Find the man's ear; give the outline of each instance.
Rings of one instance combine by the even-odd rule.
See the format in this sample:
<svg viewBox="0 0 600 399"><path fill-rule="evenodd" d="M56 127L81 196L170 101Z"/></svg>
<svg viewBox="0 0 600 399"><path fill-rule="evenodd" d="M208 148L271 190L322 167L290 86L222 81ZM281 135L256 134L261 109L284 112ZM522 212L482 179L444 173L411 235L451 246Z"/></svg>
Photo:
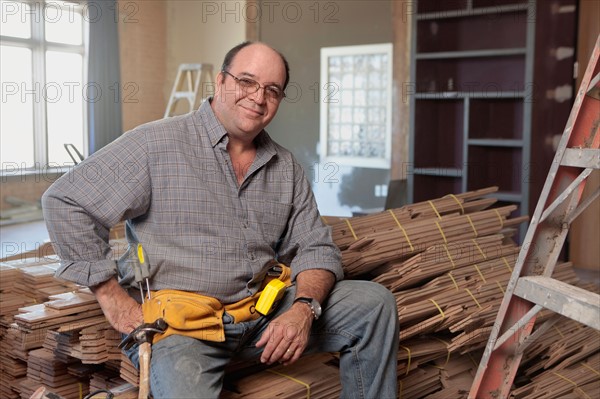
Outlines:
<svg viewBox="0 0 600 399"><path fill-rule="evenodd" d="M223 72L219 72L216 76L215 81L215 90L219 90L223 83L225 77Z"/></svg>
<svg viewBox="0 0 600 399"><path fill-rule="evenodd" d="M213 99L218 98L220 95L222 89L223 83L224 75L221 71L216 75L214 83L214 88Z"/></svg>

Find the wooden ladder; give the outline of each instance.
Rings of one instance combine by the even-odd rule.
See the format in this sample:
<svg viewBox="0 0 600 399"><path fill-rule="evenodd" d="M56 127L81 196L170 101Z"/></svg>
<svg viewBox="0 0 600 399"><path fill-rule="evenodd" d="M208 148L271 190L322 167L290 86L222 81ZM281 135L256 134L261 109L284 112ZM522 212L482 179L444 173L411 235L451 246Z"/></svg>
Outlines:
<svg viewBox="0 0 600 399"><path fill-rule="evenodd" d="M558 317L551 318L532 332L537 313L545 308L594 328L600 331L600 299L599 295L554 279L552 274L572 222L584 209L600 195L600 188L582 202L581 198L587 179L594 169L600 169L600 60L600 35L594 49L533 216L494 325L468 397L474 399L494 398L499 399L508 397L525 348L552 325ZM600 245L597 241L589 245Z"/></svg>
<svg viewBox="0 0 600 399"><path fill-rule="evenodd" d="M187 100L190 112L198 107L197 100L200 88L204 92L212 90L213 80L212 74L213 70L212 64L191 64L188 63L179 65L177 74L164 116L166 118L174 115L176 105L179 100Z"/></svg>

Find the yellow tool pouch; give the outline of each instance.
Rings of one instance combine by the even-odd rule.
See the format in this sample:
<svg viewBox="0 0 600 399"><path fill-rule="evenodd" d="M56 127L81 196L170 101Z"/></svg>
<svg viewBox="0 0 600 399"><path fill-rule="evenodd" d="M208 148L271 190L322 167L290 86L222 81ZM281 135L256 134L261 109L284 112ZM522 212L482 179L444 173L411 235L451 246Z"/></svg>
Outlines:
<svg viewBox="0 0 600 399"><path fill-rule="evenodd" d="M142 304L144 322L151 323L159 318L163 318L169 326L163 334L154 335L153 344L171 335L181 335L209 341L223 342L225 338L222 318L225 311L232 316L235 322L243 322L257 319L261 316L255 309L256 302L265 286L274 279L278 279L284 282L287 286L291 286L291 271L289 267L281 264L276 266L282 270L278 276L267 276L263 281L261 290L253 295L235 303L224 305L215 298L185 291L173 290L161 290L152 293L152 298Z"/></svg>

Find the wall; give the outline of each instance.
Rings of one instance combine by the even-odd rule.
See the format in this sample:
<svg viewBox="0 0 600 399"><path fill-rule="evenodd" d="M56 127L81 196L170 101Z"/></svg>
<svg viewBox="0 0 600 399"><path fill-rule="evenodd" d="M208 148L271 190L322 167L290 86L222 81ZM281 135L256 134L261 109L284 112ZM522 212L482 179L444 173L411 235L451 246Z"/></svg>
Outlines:
<svg viewBox="0 0 600 399"><path fill-rule="evenodd" d="M384 206L385 197L374 197L374 185L387 185L390 178L390 170L357 168L319 164L317 149L319 141L319 103L315 96L320 76L320 47L384 43L393 42L392 13L392 4L390 0L379 0L367 1L358 0L337 2L295 1L259 2L261 6L259 34L260 39L281 51L289 61L291 70L291 80L302 89L301 95L292 101L284 99L276 117L268 128L269 134L277 141L295 154L311 179L321 214L341 216L354 212Z"/></svg>
<svg viewBox="0 0 600 399"><path fill-rule="evenodd" d="M166 89L169 95L175 80L179 63L208 63L213 65L213 79L218 72L226 52L232 47L246 40L246 13L247 7L245 1L196 1L172 0L166 2L166 12L168 29L166 63L167 68ZM188 112L189 108L183 101L177 105L176 114Z"/></svg>
<svg viewBox="0 0 600 399"><path fill-rule="evenodd" d="M123 130L127 131L140 124L162 118L166 107L168 93L165 86L167 78L166 68L167 46L167 23L166 16L167 2L163 0L141 1L119 0L119 36L121 71L122 95Z"/></svg>

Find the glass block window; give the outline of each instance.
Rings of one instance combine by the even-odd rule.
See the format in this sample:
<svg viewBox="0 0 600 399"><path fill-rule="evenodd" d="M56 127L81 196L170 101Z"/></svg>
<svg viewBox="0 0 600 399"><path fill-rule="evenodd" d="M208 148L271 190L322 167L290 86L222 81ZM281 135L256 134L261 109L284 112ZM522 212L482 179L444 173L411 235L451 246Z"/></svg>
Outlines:
<svg viewBox="0 0 600 399"><path fill-rule="evenodd" d="M321 48L320 119L320 153L322 161L360 167L389 168L391 161L391 98L392 76L392 44L377 44L354 46Z"/></svg>

